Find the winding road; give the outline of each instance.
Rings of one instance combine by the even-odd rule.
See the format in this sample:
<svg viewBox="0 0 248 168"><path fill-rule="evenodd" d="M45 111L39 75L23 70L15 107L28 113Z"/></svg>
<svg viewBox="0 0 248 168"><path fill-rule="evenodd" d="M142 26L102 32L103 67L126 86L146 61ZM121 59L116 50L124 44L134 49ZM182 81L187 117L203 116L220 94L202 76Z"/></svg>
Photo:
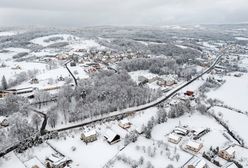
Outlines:
<svg viewBox="0 0 248 168"><path fill-rule="evenodd" d="M205 74L210 72L220 60L222 56L223 55L219 55L211 65L210 67L209 67L200 74L197 76L179 86L168 92L166 94L152 102L142 105L121 110L113 112L112 112L109 114L102 116L95 117L94 119L89 119L79 124L76 124L72 126L69 126L62 128L50 130L51 131L63 131L79 127L83 126L99 121L112 118L113 117L129 114L141 111L155 106L165 101L171 97L179 91L190 84L195 81L201 77Z"/></svg>
<svg viewBox="0 0 248 168"><path fill-rule="evenodd" d="M141 111L155 106L163 102L171 97L176 93L193 82L201 77L205 74L210 72L220 60L222 55L219 55L215 60L210 67L197 76L168 92L164 95L152 102L142 105L125 109L119 111L111 112L110 114L102 116L99 116L93 119L89 119L79 124L75 124L75 125L62 128L45 131L46 126L47 122L47 116L43 113L39 111L32 109L33 110L37 113L38 113L44 117L44 119L40 130L43 135L52 131L58 131L58 132L67 130L87 125L95 122L104 120L119 116ZM5 155L10 152L16 149L18 145L16 144L10 147L9 147L3 151L0 152L0 157ZM77 87L77 81L75 77L67 66L67 64L71 62L72 61L69 61L64 65L72 76Z"/></svg>

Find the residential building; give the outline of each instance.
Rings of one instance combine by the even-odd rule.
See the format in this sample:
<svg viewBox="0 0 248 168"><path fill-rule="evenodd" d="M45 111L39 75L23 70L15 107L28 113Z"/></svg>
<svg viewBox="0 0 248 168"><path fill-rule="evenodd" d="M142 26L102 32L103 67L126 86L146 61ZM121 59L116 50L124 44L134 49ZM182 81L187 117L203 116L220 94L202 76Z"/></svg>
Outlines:
<svg viewBox="0 0 248 168"><path fill-rule="evenodd" d="M126 129L131 127L131 123L125 118L126 119L121 120L118 125L122 128L125 129Z"/></svg>
<svg viewBox="0 0 248 168"><path fill-rule="evenodd" d="M230 160L235 158L235 151L233 147L231 146L228 147L220 150L218 154L219 156L226 160Z"/></svg>
<svg viewBox="0 0 248 168"><path fill-rule="evenodd" d="M72 160L70 160L58 153L54 154L53 154L46 158L46 167L51 168L63 168L67 166L71 161Z"/></svg>
<svg viewBox="0 0 248 168"><path fill-rule="evenodd" d="M81 135L81 140L82 140L86 143L92 142L96 140L97 140L97 132L95 130L91 130L89 131L84 131Z"/></svg>
<svg viewBox="0 0 248 168"><path fill-rule="evenodd" d="M171 133L170 135L169 133L168 140L168 141L172 143L177 144L181 141L182 137L177 135L178 134Z"/></svg>
<svg viewBox="0 0 248 168"><path fill-rule="evenodd" d="M110 129L107 129L104 136L109 144L111 144L111 145L120 141L120 135L119 135Z"/></svg>
<svg viewBox="0 0 248 168"><path fill-rule="evenodd" d="M191 141L188 141L187 145L186 143L186 148L192 151L197 152L204 146L202 145L204 144L193 141L189 140Z"/></svg>

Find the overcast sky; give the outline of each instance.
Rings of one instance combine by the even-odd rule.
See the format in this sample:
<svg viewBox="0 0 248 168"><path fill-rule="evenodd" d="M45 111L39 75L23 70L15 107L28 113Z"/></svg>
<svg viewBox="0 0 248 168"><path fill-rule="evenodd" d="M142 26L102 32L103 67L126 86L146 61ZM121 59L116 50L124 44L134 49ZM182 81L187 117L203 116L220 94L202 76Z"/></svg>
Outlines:
<svg viewBox="0 0 248 168"><path fill-rule="evenodd" d="M43 26L58 26L73 27L88 26L111 25L143 25L160 26L174 24L185 24L230 23L248 22L248 0L0 0L0 26L32 25Z"/></svg>

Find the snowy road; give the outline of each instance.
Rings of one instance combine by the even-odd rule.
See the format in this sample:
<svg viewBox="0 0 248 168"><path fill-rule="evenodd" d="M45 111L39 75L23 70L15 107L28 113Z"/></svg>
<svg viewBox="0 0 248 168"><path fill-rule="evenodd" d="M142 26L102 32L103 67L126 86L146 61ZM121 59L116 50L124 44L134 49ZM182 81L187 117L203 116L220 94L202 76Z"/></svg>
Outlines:
<svg viewBox="0 0 248 168"><path fill-rule="evenodd" d="M92 119L91 118L82 122L83 123L73 125L71 126L63 127L65 128L54 129L48 130L51 131L63 131L79 127L83 126L99 121L106 119L109 119L113 117L129 114L136 112L138 112L155 106L165 101L171 97L176 93L193 82L201 77L205 74L210 72L215 66L219 61L222 55L219 55L212 64L212 65L200 74L192 79L182 84L171 90L164 95L154 101L151 102L143 105L138 106L125 109L113 112L112 112L109 114L96 117Z"/></svg>

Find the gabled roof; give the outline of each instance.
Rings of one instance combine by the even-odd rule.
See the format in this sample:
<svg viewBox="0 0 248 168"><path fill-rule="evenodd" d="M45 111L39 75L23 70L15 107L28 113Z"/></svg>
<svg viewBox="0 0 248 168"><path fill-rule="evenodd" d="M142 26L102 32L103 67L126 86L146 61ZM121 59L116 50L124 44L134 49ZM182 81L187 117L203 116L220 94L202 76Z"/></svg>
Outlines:
<svg viewBox="0 0 248 168"><path fill-rule="evenodd" d="M124 124L123 125L125 124L129 124L130 123L126 118L122 120L121 119L120 124Z"/></svg>
<svg viewBox="0 0 248 168"><path fill-rule="evenodd" d="M196 149L198 149L201 145L202 144L194 141L189 141L187 144L187 145Z"/></svg>
<svg viewBox="0 0 248 168"><path fill-rule="evenodd" d="M84 131L83 133L85 137L90 137L88 136L96 135L96 131L94 130L90 130L88 131Z"/></svg>
<svg viewBox="0 0 248 168"><path fill-rule="evenodd" d="M203 168L206 164L206 162L202 159L198 157L194 157L194 159L193 157L191 161L190 159L190 163L189 161L188 165L192 165L196 168Z"/></svg>
<svg viewBox="0 0 248 168"><path fill-rule="evenodd" d="M168 138L178 141L181 137L175 134L171 133L172 134L169 134Z"/></svg>
<svg viewBox="0 0 248 168"><path fill-rule="evenodd" d="M45 168L45 166L39 161L41 160L39 160L35 157L25 162L24 163L27 168L33 168L34 166L38 166L40 168Z"/></svg>
<svg viewBox="0 0 248 168"><path fill-rule="evenodd" d="M104 136L108 141L108 142L112 142L114 139L118 134L117 134L113 131L111 129L107 129Z"/></svg>
<svg viewBox="0 0 248 168"><path fill-rule="evenodd" d="M225 151L230 155L234 155L235 151L233 147L229 146L231 147L226 148Z"/></svg>

